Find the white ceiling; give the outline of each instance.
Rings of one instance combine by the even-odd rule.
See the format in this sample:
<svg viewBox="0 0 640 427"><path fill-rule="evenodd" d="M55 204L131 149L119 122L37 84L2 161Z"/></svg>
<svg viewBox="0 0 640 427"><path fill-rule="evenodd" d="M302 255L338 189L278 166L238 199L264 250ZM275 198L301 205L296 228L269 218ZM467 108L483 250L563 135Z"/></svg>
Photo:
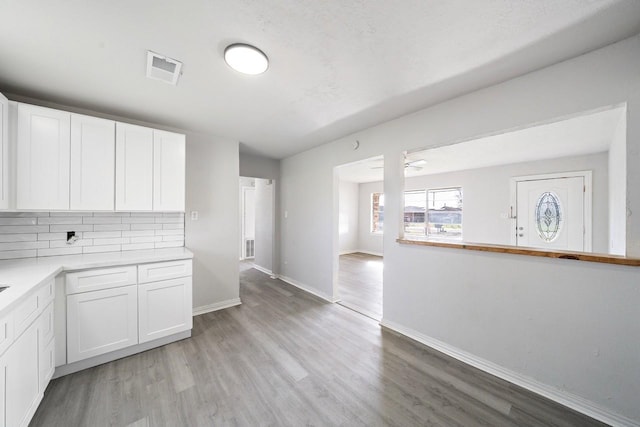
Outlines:
<svg viewBox="0 0 640 427"><path fill-rule="evenodd" d="M417 0L390 1L226 0L68 0L64 1L6 0L0 2L0 91L192 130L210 133L240 141L242 151L281 158L469 91L510 78L640 33L640 0L473 0L461 1ZM242 76L227 68L221 56L226 45L236 42L254 43L271 58L269 71L259 76ZM146 50L152 50L184 62L183 74L177 87L144 78Z"/></svg>
<svg viewBox="0 0 640 427"><path fill-rule="evenodd" d="M405 168L406 177L427 175L554 158L583 155L608 151L618 124L626 113L626 108L619 107L597 112L585 114L551 123L537 125L523 129L485 137L441 147L409 153L406 157L408 163L425 159L427 163L419 168ZM383 177L383 159L379 157L341 166L336 169L341 180L360 183L382 181Z"/></svg>

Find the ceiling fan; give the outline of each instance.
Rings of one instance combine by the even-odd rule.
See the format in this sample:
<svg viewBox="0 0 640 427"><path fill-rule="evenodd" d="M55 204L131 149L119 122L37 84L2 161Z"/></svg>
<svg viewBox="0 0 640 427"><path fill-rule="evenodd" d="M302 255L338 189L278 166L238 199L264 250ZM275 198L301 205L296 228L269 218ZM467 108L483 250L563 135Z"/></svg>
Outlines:
<svg viewBox="0 0 640 427"><path fill-rule="evenodd" d="M426 160L422 159L418 159L418 160L409 161L405 161L404 166L405 169L408 169L416 171L424 169L421 167L426 164ZM383 166L372 166L371 169L382 169L385 167Z"/></svg>

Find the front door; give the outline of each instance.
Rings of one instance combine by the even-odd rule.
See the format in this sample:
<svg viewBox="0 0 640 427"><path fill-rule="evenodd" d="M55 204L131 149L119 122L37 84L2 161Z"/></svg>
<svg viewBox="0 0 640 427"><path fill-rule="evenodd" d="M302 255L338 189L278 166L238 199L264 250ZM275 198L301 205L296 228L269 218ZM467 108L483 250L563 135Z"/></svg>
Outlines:
<svg viewBox="0 0 640 427"><path fill-rule="evenodd" d="M518 180L516 190L516 245L551 250L585 251L585 245L585 176Z"/></svg>

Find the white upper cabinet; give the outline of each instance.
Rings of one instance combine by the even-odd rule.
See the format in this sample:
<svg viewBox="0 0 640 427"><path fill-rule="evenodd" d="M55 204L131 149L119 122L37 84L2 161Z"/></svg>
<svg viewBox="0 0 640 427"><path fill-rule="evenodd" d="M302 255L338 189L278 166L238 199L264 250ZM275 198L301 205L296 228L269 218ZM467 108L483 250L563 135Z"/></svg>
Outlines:
<svg viewBox="0 0 640 427"><path fill-rule="evenodd" d="M0 209L5 209L9 208L8 183L9 176L8 175L8 143L9 145L8 126L9 122L8 113L9 107L7 98L0 94Z"/></svg>
<svg viewBox="0 0 640 427"><path fill-rule="evenodd" d="M70 144L70 113L26 104L18 104L18 121L16 181L16 209L34 209L69 210Z"/></svg>
<svg viewBox="0 0 640 427"><path fill-rule="evenodd" d="M153 130L149 128L121 123L117 122L116 128L116 210L123 211L152 211L153 205Z"/></svg>
<svg viewBox="0 0 640 427"><path fill-rule="evenodd" d="M153 136L154 144L154 180L153 209L157 211L185 211L185 135L168 132L164 131L154 130Z"/></svg>
<svg viewBox="0 0 640 427"><path fill-rule="evenodd" d="M116 126L114 121L91 117L82 115L72 114L71 119L71 171L70 210L89 210L94 211L103 210L110 211L114 210L115 172L115 130Z"/></svg>

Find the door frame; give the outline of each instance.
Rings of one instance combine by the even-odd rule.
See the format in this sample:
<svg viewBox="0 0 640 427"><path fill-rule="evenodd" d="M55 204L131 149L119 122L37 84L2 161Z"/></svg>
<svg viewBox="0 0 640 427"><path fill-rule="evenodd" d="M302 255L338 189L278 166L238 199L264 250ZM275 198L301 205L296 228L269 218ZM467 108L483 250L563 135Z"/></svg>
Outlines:
<svg viewBox="0 0 640 427"><path fill-rule="evenodd" d="M548 179L568 178L581 177L584 179L583 217L584 225L584 252L592 252L592 193L593 189L592 180L592 170L585 170L583 171L577 171L542 174L513 177L510 178L510 213L509 217L511 222L510 244L517 247L517 186L518 182L543 180Z"/></svg>

